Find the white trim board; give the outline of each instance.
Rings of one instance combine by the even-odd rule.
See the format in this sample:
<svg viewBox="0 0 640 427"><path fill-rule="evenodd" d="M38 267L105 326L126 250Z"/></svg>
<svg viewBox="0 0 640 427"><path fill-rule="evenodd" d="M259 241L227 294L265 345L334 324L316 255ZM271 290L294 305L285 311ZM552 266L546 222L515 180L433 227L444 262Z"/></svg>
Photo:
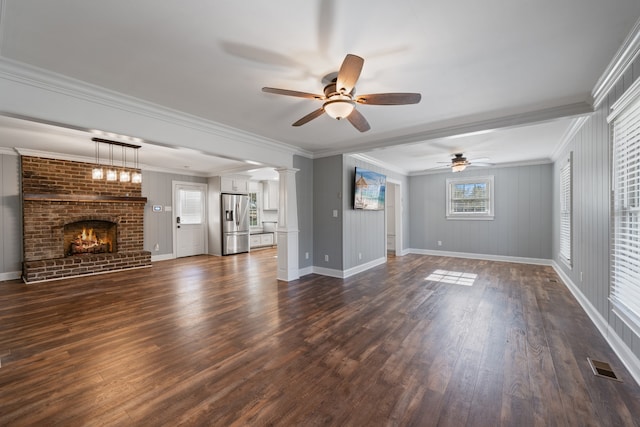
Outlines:
<svg viewBox="0 0 640 427"><path fill-rule="evenodd" d="M305 268L300 270L300 276L307 275L312 273L335 278L345 279L370 269L386 263L388 258L382 257L377 259L355 267L345 270L340 270L314 266Z"/></svg>
<svg viewBox="0 0 640 427"><path fill-rule="evenodd" d="M495 255L445 251L418 249L408 249L409 253L423 255L441 256L458 258L483 260L527 264L550 266L552 265L552 260L548 259L544 259L521 257Z"/></svg>
<svg viewBox="0 0 640 427"><path fill-rule="evenodd" d="M559 275L565 285L576 299L586 313L626 368L627 368L634 379L640 386L640 360L622 340L604 318L565 273L555 261L551 264L558 275Z"/></svg>
<svg viewBox="0 0 640 427"><path fill-rule="evenodd" d="M22 272L20 271L16 271L14 272L10 272L0 273L0 282L12 280L17 280L21 278ZM0 287L2 284L0 283Z"/></svg>

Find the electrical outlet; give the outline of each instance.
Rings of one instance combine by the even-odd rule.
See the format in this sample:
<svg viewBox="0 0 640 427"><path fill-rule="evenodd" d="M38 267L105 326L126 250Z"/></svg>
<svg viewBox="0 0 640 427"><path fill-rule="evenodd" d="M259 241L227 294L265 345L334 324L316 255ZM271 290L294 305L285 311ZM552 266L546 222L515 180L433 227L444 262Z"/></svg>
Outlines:
<svg viewBox="0 0 640 427"><path fill-rule="evenodd" d="M442 241L438 240L440 241L437 241L437 245L440 246L442 246Z"/></svg>
<svg viewBox="0 0 640 427"><path fill-rule="evenodd" d="M333 210L333 217L337 218L338 216L338 210Z"/></svg>
<svg viewBox="0 0 640 427"><path fill-rule="evenodd" d="M362 258L362 253L359 253L358 255L358 259L361 260Z"/></svg>
<svg viewBox="0 0 640 427"><path fill-rule="evenodd" d="M580 272L580 282L584 281L583 280L583 272Z"/></svg>
<svg viewBox="0 0 640 427"><path fill-rule="evenodd" d="M325 257L325 262L329 262L329 257L330 256L326 255L325 255L324 259Z"/></svg>
<svg viewBox="0 0 640 427"><path fill-rule="evenodd" d="M305 259L309 259L309 252L305 252Z"/></svg>
<svg viewBox="0 0 640 427"><path fill-rule="evenodd" d="M159 251L160 249L159 243L156 243L154 247L154 251Z"/></svg>

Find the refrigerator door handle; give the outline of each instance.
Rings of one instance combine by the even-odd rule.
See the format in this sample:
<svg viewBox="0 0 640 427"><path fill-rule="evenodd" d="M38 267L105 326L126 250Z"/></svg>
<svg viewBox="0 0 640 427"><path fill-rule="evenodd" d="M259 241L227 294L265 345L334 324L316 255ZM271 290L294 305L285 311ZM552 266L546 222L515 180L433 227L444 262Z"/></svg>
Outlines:
<svg viewBox="0 0 640 427"><path fill-rule="evenodd" d="M236 219L236 226L240 227L238 226L240 225L239 218L240 220L240 215L238 214L240 211L240 207L239 203L236 203L236 214L237 212Z"/></svg>

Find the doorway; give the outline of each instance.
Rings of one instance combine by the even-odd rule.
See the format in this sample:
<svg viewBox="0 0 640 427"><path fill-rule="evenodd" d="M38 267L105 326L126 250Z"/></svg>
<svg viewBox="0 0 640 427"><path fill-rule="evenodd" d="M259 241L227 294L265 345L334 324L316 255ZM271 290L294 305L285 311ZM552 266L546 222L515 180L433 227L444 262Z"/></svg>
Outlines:
<svg viewBox="0 0 640 427"><path fill-rule="evenodd" d="M386 235L386 248L387 252L392 252L397 256L403 255L402 224L402 210L401 183L388 179L386 189L386 201L385 205L386 215L385 231Z"/></svg>
<svg viewBox="0 0 640 427"><path fill-rule="evenodd" d="M207 219L206 218L206 200L207 188L206 184L175 182L174 180L173 186L174 216L173 214L174 234L174 253L176 258L203 254L207 253L206 242Z"/></svg>

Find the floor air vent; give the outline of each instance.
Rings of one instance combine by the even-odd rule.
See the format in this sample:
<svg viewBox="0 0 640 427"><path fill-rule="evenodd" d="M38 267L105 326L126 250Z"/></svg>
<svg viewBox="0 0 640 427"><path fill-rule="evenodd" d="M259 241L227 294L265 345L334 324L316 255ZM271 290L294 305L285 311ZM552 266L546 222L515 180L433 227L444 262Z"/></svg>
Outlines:
<svg viewBox="0 0 640 427"><path fill-rule="evenodd" d="M592 358L587 358L590 365L594 374L594 375L610 379L617 381L622 382L616 375L613 371L611 367L608 363L594 360L590 359Z"/></svg>
<svg viewBox="0 0 640 427"><path fill-rule="evenodd" d="M557 283L558 281L557 279L553 278L548 278L548 281L552 283Z"/></svg>

